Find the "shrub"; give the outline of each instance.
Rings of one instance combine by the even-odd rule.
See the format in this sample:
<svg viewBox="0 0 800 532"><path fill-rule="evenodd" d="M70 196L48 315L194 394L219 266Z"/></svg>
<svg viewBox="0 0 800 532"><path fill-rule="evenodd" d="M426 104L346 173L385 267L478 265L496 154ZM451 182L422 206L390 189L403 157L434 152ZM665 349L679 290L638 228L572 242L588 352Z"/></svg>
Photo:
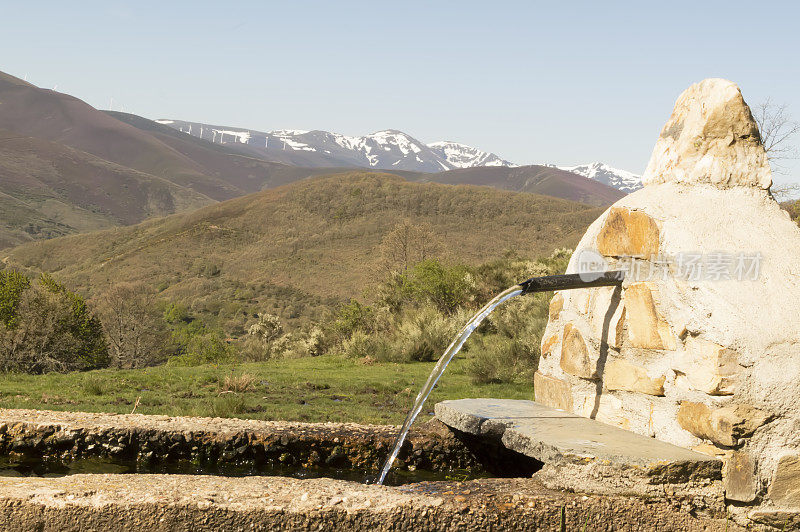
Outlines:
<svg viewBox="0 0 800 532"><path fill-rule="evenodd" d="M302 356L319 356L325 353L326 349L326 340L324 332L320 327L313 327L307 334L299 339L295 348L296 353Z"/></svg>
<svg viewBox="0 0 800 532"><path fill-rule="evenodd" d="M167 362L171 365L184 366L194 366L209 363L223 363L230 362L234 359L235 349L229 345L219 331L210 329L203 325L194 322L184 327L173 331L172 339L178 347L178 353L170 357Z"/></svg>
<svg viewBox="0 0 800 532"><path fill-rule="evenodd" d="M284 331L279 317L272 314L260 313L256 323L249 327L248 334L257 337L263 342L268 345L282 336Z"/></svg>
<svg viewBox="0 0 800 532"><path fill-rule="evenodd" d="M348 358L363 358L368 357L378 360L387 360L389 356L390 348L389 344L386 338L374 333L366 333L362 331L355 331L342 345L342 351Z"/></svg>
<svg viewBox="0 0 800 532"><path fill-rule="evenodd" d="M357 330L368 332L372 332L374 328L374 321L375 313L373 308L362 304L356 300L351 301L339 307L330 327L334 334L342 341L351 335Z"/></svg>
<svg viewBox="0 0 800 532"><path fill-rule="evenodd" d="M478 338L470 351L472 356L467 367L467 372L476 384L511 382L517 379L532 379L533 366L532 362L533 356L528 347L520 340L499 335L488 335Z"/></svg>
<svg viewBox="0 0 800 532"><path fill-rule="evenodd" d="M103 377L99 375L87 375L82 382L82 387L85 393L90 395L101 396L106 394L109 388L108 381Z"/></svg>
<svg viewBox="0 0 800 532"><path fill-rule="evenodd" d="M416 264L407 271L393 274L389 281L385 283L381 290L382 294L382 301L393 309L398 310L409 303L420 304L431 303L443 312L452 313L457 309L470 303L474 298L477 287L473 277L467 267L462 265L446 266L435 259L429 259Z"/></svg>
<svg viewBox="0 0 800 532"><path fill-rule="evenodd" d="M14 270L0 271L0 322L6 327L10 329L16 325L17 311L23 292L30 287L30 280L22 274Z"/></svg>
<svg viewBox="0 0 800 532"><path fill-rule="evenodd" d="M549 300L549 294L542 293L520 297L495 310L487 319L491 333L477 338L470 351L471 360L467 367L467 372L476 383L511 382L517 379L532 379L532 375L538 365L541 339L547 320Z"/></svg>
<svg viewBox="0 0 800 532"><path fill-rule="evenodd" d="M67 290L48 275L43 274L35 284L30 284L21 291L9 287L20 287L26 285L18 278L4 278L6 301L4 308L7 313L0 327L0 369L7 371L20 371L32 373L94 369L107 366L110 360L107 346L100 321L93 315L82 297Z"/></svg>
<svg viewBox="0 0 800 532"><path fill-rule="evenodd" d="M190 323L192 319L186 306L178 303L169 303L164 311L164 320L169 324L176 325L182 323Z"/></svg>
<svg viewBox="0 0 800 532"><path fill-rule="evenodd" d="M434 306L429 305L418 309L411 309L407 311L400 317L391 351L390 358L395 361L428 361L437 360L452 341L460 327L459 322L462 315L451 317L446 315Z"/></svg>
<svg viewBox="0 0 800 532"><path fill-rule="evenodd" d="M270 349L257 337L249 335L243 338L242 338L236 343L237 355L238 360L243 361L261 362L269 359L271 355Z"/></svg>

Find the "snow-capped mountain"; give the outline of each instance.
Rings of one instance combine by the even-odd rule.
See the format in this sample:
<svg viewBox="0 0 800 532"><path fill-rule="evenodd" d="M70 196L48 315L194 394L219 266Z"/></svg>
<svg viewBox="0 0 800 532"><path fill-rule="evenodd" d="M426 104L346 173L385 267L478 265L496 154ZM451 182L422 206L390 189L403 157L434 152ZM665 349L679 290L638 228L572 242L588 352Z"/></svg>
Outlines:
<svg viewBox="0 0 800 532"><path fill-rule="evenodd" d="M428 172L438 172L452 169L486 165L497 166L514 166L492 153L488 153L473 147L451 142L435 142L427 145L405 133L395 130L380 131L364 136L349 136L325 131L279 130L268 132L174 120L161 119L156 121L185 133L219 144L236 145L280 161L311 166L340 166Z"/></svg>
<svg viewBox="0 0 800 532"><path fill-rule="evenodd" d="M514 167L519 166L492 153L467 145L450 141L439 141L426 144L403 132L396 130L385 130L362 136L351 136L319 130L308 131L287 129L268 132L176 120L162 119L156 121L184 133L233 148L243 153L289 164L311 167L360 167L433 173L457 169L491 166L500 167ZM642 186L640 176L596 162L591 164L557 168L577 174L628 193L638 190Z"/></svg>
<svg viewBox="0 0 800 532"><path fill-rule="evenodd" d="M505 166L512 167L517 165L502 159L498 156L492 153L486 152L474 147L450 141L437 141L426 145L455 168L467 168L479 166Z"/></svg>
<svg viewBox="0 0 800 532"><path fill-rule="evenodd" d="M617 169L599 162L595 162L590 164L568 167L557 167L560 169L572 172L597 181L610 186L626 193L630 193L642 188L641 176L632 173L624 170Z"/></svg>

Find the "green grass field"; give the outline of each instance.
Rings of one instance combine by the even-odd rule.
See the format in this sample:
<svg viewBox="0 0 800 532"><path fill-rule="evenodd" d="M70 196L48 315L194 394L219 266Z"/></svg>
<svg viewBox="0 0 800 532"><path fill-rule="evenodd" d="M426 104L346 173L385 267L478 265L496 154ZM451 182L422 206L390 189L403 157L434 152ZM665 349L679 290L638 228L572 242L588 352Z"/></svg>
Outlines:
<svg viewBox="0 0 800 532"><path fill-rule="evenodd" d="M138 397L137 413L179 416L210 416L317 422L331 421L388 424L400 424L433 366L434 362L401 364L387 363L365 364L361 361L327 355L313 358L289 359L232 365L206 365L194 367L161 366L134 370L101 370L79 373L35 375L9 374L0 377L0 407L84 411L91 412L130 413ZM465 359L454 359L429 399L425 412L431 412L436 401L472 397L489 397L532 399L533 383L474 385L464 371ZM250 385L243 391L232 391L225 384L225 377L241 377L239 381ZM420 415L420 423L429 418Z"/></svg>

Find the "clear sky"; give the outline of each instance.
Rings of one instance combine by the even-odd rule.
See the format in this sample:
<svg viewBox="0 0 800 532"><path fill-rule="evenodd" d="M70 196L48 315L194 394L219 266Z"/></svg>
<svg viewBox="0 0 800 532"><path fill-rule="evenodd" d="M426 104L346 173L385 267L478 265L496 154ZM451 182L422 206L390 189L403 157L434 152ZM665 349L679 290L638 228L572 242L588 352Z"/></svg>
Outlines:
<svg viewBox="0 0 800 532"><path fill-rule="evenodd" d="M657 136L679 93L693 82L709 77L725 77L738 83L751 106L768 97L788 105L793 115L800 120L800 2L679 1L659 2L496 2L266 1L209 2L149 1L15 2L0 0L0 69L38 85L72 94L99 108L123 109L150 118L173 118L265 130L285 128L323 129L357 136L382 129L400 129L425 142L445 139L475 145L518 163L578 164L598 160L635 172L643 171ZM800 164L794 160L776 181L800 181Z"/></svg>

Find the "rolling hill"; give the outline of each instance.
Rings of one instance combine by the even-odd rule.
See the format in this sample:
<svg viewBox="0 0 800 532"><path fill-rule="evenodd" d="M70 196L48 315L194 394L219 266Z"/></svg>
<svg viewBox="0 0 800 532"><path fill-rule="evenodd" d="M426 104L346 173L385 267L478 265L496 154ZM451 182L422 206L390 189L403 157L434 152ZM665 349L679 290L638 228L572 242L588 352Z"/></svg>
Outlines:
<svg viewBox="0 0 800 532"><path fill-rule="evenodd" d="M205 175L201 166L158 140L136 128L115 119L74 97L46 89L42 89L6 74L0 74L0 128L15 134L56 142L96 156L108 161L153 175L164 177L177 184L186 186L215 199L229 198L237 195L234 187L218 179Z"/></svg>
<svg viewBox="0 0 800 532"><path fill-rule="evenodd" d="M597 206L602 205L610 205L626 194L609 186L571 172L548 166L530 165L531 166L508 167L501 166L464 168L433 174L417 175L416 180L423 182L433 182L447 184L464 184L488 186L504 190L533 193L556 197Z"/></svg>
<svg viewBox="0 0 800 532"><path fill-rule="evenodd" d="M339 301L362 294L364 287L375 281L379 262L377 249L382 237L403 219L430 223L445 244L451 258L475 264L498 256L511 249L525 256L537 256L562 246L573 246L590 222L603 210L574 202L533 194L520 194L483 187L412 183L392 175L358 172L310 179L204 207L196 211L143 222L137 225L31 243L7 251L3 261L7 266L36 271L47 271L85 294L96 295L118 280L140 280L160 290L163 297L184 302L198 312L213 317L223 324L235 314L271 311L291 320L313 317Z"/></svg>
<svg viewBox="0 0 800 532"><path fill-rule="evenodd" d="M162 178L115 164L73 148L50 141L17 135L0 129L0 205L3 215L0 219L0 247L6 247L33 240L121 225L135 224L147 218L197 208L215 202L211 198Z"/></svg>
<svg viewBox="0 0 800 532"><path fill-rule="evenodd" d="M216 144L181 132L160 123L132 114L103 110L105 114L145 132L202 167L205 174L216 177L235 187L238 196L289 183L312 176L343 171L341 166L319 166L309 167L266 160L263 155L242 145Z"/></svg>

